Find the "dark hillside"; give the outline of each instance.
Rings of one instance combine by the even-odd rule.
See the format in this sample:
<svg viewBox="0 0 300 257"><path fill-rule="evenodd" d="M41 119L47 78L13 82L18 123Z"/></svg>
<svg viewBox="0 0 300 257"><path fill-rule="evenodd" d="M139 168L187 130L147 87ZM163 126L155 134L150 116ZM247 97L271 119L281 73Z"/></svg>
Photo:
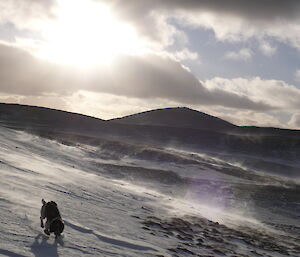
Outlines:
<svg viewBox="0 0 300 257"><path fill-rule="evenodd" d="M49 129L72 128L92 128L100 125L104 123L103 120L80 114L67 112L66 111L56 110L48 108L15 104L8 104L0 103L0 123L11 127L42 128L44 127Z"/></svg>
<svg viewBox="0 0 300 257"><path fill-rule="evenodd" d="M258 156L266 156L279 158L294 159L300 157L300 131L278 129L274 128L240 127L234 125L215 117L196 111L186 108L170 108L150 111L108 121L103 120L79 114L39 107L11 104L0 104L0 125L23 130L43 136L53 138L57 137L64 141L71 141L76 144L76 139L80 139L80 143L93 144L97 144L98 140L109 140L143 145L144 144L151 146L185 148L193 149L196 151L211 151L217 153L221 153L248 154Z"/></svg>
<svg viewBox="0 0 300 257"><path fill-rule="evenodd" d="M127 116L120 118L110 120L110 122L115 122L124 124L139 125L157 126L170 127L185 128L200 129L218 131L230 131L237 127L230 123L216 117L214 117L198 111L183 107L182 108L178 108L169 108L153 110L135 114Z"/></svg>

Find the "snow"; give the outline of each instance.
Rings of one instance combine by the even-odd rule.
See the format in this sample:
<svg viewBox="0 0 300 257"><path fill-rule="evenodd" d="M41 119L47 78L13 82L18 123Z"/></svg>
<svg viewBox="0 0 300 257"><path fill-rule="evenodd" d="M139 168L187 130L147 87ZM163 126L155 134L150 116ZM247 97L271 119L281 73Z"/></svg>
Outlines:
<svg viewBox="0 0 300 257"><path fill-rule="evenodd" d="M271 227L251 215L245 216L241 209L227 211L227 206L237 199L229 190L228 180L238 184L241 179L214 169L215 162L210 167L191 165L135 159L131 156L115 159L101 158L104 149L85 145L68 146L55 141L43 138L23 132L0 127L0 208L1 212L0 227L0 255L13 257L26 256L162 256L191 256L196 255L225 256L287 256L297 256L300 252L298 228L291 217L287 223L277 223ZM43 234L39 220L42 197L47 201L53 200L57 203L65 223L65 231L61 238L55 239L53 235L49 237ZM221 188L219 193L208 195L212 188ZM151 169L162 177L155 180L151 174ZM164 176L170 177L170 184L163 181ZM192 172L188 177L187 166ZM203 183L208 183L206 187L202 187ZM203 196L200 202L199 194ZM196 179L194 183L188 181ZM142 173L136 176L139 170ZM283 234L287 239L282 239ZM289 225L292 229L286 229ZM180 174L182 179L177 178Z"/></svg>

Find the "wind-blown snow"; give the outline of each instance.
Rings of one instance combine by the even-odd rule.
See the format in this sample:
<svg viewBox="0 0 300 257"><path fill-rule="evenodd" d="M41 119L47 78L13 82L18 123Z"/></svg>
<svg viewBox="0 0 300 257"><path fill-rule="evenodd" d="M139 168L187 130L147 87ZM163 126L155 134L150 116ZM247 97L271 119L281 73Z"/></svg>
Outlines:
<svg viewBox="0 0 300 257"><path fill-rule="evenodd" d="M299 233L299 185L290 181L234 166L228 162L205 154L180 151L175 149L157 149L144 146L128 146L124 152L117 148L113 149L104 144L97 146L74 144L67 145L23 132L0 127L0 255L16 257L21 256L166 256L220 255L233 256L256 256L260 254L264 256L296 256L300 254ZM38 221L42 198L56 201L65 221L64 236L56 241L53 236L48 237L43 234ZM273 199L279 195L283 199Z"/></svg>

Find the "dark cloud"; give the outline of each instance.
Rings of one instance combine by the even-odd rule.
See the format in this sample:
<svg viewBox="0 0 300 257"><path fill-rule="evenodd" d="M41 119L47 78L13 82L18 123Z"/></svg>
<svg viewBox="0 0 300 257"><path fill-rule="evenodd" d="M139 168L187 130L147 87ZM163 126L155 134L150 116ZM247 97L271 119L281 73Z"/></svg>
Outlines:
<svg viewBox="0 0 300 257"><path fill-rule="evenodd" d="M85 90L145 99L159 98L178 102L184 104L216 105L237 108L257 110L266 110L272 107L261 102L255 102L243 96L217 89L209 90L195 78L191 72L184 68L177 62L169 58L165 58L154 55L150 55L139 57L123 56L116 60L113 66L105 68L98 68L89 72L77 69L50 63L44 60L34 58L25 51L9 46L0 45L0 76L1 80L0 91L6 93L24 95L63 94L72 93L79 90Z"/></svg>
<svg viewBox="0 0 300 257"><path fill-rule="evenodd" d="M152 55L145 57L135 57L125 56L115 64L114 69L116 73L112 82L109 78L106 79L111 81L110 87L106 88L102 87L102 90L107 90L107 92L140 98L161 98L188 104L217 105L237 108L257 110L265 110L271 107L261 102L254 102L243 96L217 89L209 90L201 83L196 79L192 73L185 69L177 62L168 58L163 58L159 56ZM95 86L99 85L101 83L96 83ZM111 91L113 87L115 90Z"/></svg>
<svg viewBox="0 0 300 257"><path fill-rule="evenodd" d="M0 44L0 77L1 81L0 88L1 92L14 94L31 95L40 95L46 93L59 92L61 93L67 91L64 82L69 83L73 82L72 70L63 66L53 64L44 60L35 58L25 51L18 48ZM76 82L76 78L74 78L74 82Z"/></svg>
<svg viewBox="0 0 300 257"><path fill-rule="evenodd" d="M111 1L116 10L129 16L136 17L140 16L141 19L146 12L150 15L155 10L157 11L162 10L166 11L181 10L194 11L204 12L202 11L216 12L225 14L243 16L254 20L258 19L262 20L282 18L288 19L299 18L300 2L297 0L282 1L282 0L209 0L153 0L150 1L146 0L127 0L125 5L124 1L118 0Z"/></svg>

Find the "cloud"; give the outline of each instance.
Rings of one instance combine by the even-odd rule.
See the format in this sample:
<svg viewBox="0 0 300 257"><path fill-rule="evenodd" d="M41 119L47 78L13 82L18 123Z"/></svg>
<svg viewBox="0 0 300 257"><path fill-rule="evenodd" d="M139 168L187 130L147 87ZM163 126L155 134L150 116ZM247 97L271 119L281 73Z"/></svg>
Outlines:
<svg viewBox="0 0 300 257"><path fill-rule="evenodd" d="M45 1L37 0L6 0L4 1L0 1L0 24L4 24L9 23L14 24L14 26L20 29L39 30L43 25L45 21L49 20L54 18L53 11L57 4L55 0L49 0Z"/></svg>
<svg viewBox="0 0 300 257"><path fill-rule="evenodd" d="M243 48L238 51L231 51L226 53L224 57L224 58L234 60L241 60L246 61L252 58L253 52L248 48Z"/></svg>
<svg viewBox="0 0 300 257"><path fill-rule="evenodd" d="M296 71L295 74L295 80L298 82L300 82L300 69Z"/></svg>
<svg viewBox="0 0 300 257"><path fill-rule="evenodd" d="M288 124L293 128L296 129L300 129L300 113L298 112L296 113L294 113L291 118Z"/></svg>
<svg viewBox="0 0 300 257"><path fill-rule="evenodd" d="M252 111L236 111L236 112L229 114L218 113L215 115L234 124L241 126L255 126L274 127L280 127L282 128L286 126L286 124L284 124L273 114L272 116L271 114Z"/></svg>
<svg viewBox="0 0 300 257"><path fill-rule="evenodd" d="M203 28L212 29L219 40L239 41L248 39L252 37L260 39L267 37L272 37L282 42L287 43L300 50L300 2L296 0L285 1L279 0L252 1L242 0L228 0L225 5L223 0L166 0L162 1L156 0L127 0L125 6L123 1L119 0L110 1L113 9L118 16L138 27L140 34L155 42L164 46L171 45L174 41L174 37L178 29L169 22L173 18L185 25L195 28ZM107 3L107 1L102 2Z"/></svg>
<svg viewBox="0 0 300 257"><path fill-rule="evenodd" d="M195 29L203 28L213 30L217 39L231 41L240 41L255 37L261 42L260 48L263 53L270 56L274 54L275 48L270 45L265 39L270 37L291 45L300 50L300 2L296 0L283 1L281 0L267 0L263 1L255 0L251 1L243 0L227 0L225 5L223 0L188 0L184 1L178 0L127 0L124 6L124 1L118 0L108 1L104 0L97 1L110 6L114 15L124 21L133 25L139 33L139 37L143 42L147 42L146 47L155 50L164 50L169 46L179 43L182 47L186 47L188 43L187 36L183 30L182 25L192 27ZM0 2L0 24L4 24L9 23L20 29L36 30L42 32L45 22L55 18L55 9L59 3L59 0L50 0L46 1L34 0L6 0ZM181 27L175 25L180 23Z"/></svg>
<svg viewBox="0 0 300 257"><path fill-rule="evenodd" d="M72 83L76 83L75 78L73 78L71 69L61 66L39 59L35 58L24 50L11 46L0 44L0 73L1 83L0 88L1 92L5 93L27 95L38 95L55 92L62 92L67 91L64 82Z"/></svg>
<svg viewBox="0 0 300 257"><path fill-rule="evenodd" d="M283 81L277 80L264 80L258 77L248 79L244 78L238 78L232 79L216 78L212 79L205 82L206 87L214 89L219 89L229 93L233 93L246 97L250 100L256 102L263 102L268 105L274 107L274 110L278 109L282 109L293 110L300 108L300 89Z"/></svg>
<svg viewBox="0 0 300 257"><path fill-rule="evenodd" d="M225 5L223 0L188 0L184 1L178 0L163 0L165 1L155 0L150 1L144 0L128 0L125 7L121 0L113 0L111 2L113 7L125 16L125 15L134 17L134 19L144 17L145 13L150 14L155 10L159 10L161 11L166 10L170 11L175 10L181 10L197 12L207 12L222 13L223 15L236 16L242 16L246 19L252 20L253 22L280 19L289 19L293 20L299 18L300 3L296 0L285 1L277 0L263 0L265 1L255 0L250 1L244 0L227 0Z"/></svg>
<svg viewBox="0 0 300 257"><path fill-rule="evenodd" d="M124 6L124 1L118 0L107 1L105 0L98 0L106 5L110 5L113 13L118 17L126 22L134 25L137 29L141 39L146 39L150 48L162 50L178 41L179 43L187 44L186 33L172 22L175 20L185 26L189 26L195 28L204 28L213 30L218 40L241 41L255 36L259 41L267 37L272 37L284 43L288 43L300 50L300 2L297 0L284 1L280 0L266 0L262 1L256 0L251 1L243 0L227 0L225 5L223 0L188 0L184 1L178 0L127 0ZM55 18L55 9L60 2L57 0L49 0L45 1L35 0L6 0L0 2L0 24L4 24L9 23L20 29L36 30L42 32L45 22ZM275 49L265 42L261 46L261 50L268 55L271 55Z"/></svg>
<svg viewBox="0 0 300 257"><path fill-rule="evenodd" d="M273 46L268 42L264 40L262 40L259 45L259 48L262 53L267 56L273 56L276 52L277 51L276 47Z"/></svg>
<svg viewBox="0 0 300 257"><path fill-rule="evenodd" d="M0 45L0 72L1 82L0 91L4 93L24 95L34 95L38 96L50 94L70 95L81 89L94 92L106 93L129 97L147 99L163 99L184 104L194 104L226 106L233 108L237 108L257 110L262 110L271 109L272 105L266 104L264 100L252 100L245 95L241 95L237 94L233 91L226 91L219 87L214 87L208 88L197 79L189 70L173 59L156 55L132 56L121 55L111 66L107 66L96 67L92 70L84 70L77 68L60 65L35 58L25 51L17 48L4 45Z"/></svg>
<svg viewBox="0 0 300 257"><path fill-rule="evenodd" d="M104 119L109 119L119 117L121 117L135 113L161 108L165 108L167 106L178 106L178 104L167 100L156 99L152 99L148 101L144 99L131 97L121 96L105 93L97 93L83 90L79 90L81 91L75 92L71 97L64 98L67 105L67 110L74 112L81 113L97 117Z"/></svg>
<svg viewBox="0 0 300 257"><path fill-rule="evenodd" d="M179 61L188 60L197 60L199 57L198 53L194 52L192 52L186 48L181 49L183 50L177 51L172 55Z"/></svg>

